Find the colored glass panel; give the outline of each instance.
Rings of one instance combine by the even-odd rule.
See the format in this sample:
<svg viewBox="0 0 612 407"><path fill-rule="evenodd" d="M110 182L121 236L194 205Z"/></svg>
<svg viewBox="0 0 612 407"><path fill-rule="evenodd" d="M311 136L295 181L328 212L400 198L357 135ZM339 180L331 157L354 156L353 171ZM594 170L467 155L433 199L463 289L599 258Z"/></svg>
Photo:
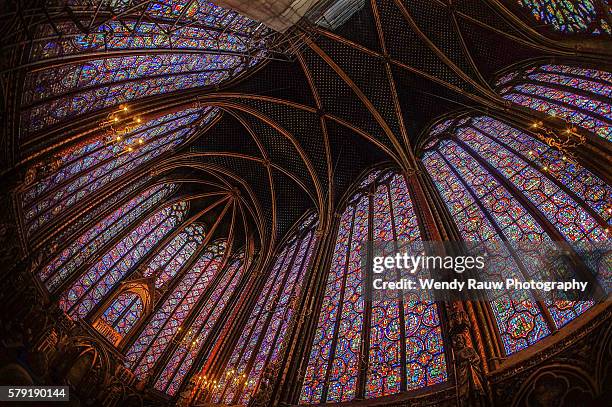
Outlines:
<svg viewBox="0 0 612 407"><path fill-rule="evenodd" d="M520 237L532 236L531 239L542 239L543 232L524 209L489 175L454 144L443 142L443 153L429 152L425 154L423 161L454 219L465 241L480 243L483 250L496 256L494 261L489 262L490 266L487 270L488 276L500 279L511 278L524 279L520 272L518 265L511 255L499 242L504 238L510 240ZM529 298L518 298L508 293L503 293L491 304L506 353L511 354L530 346L551 333L543 316L535 301ZM470 170L480 170L476 175L470 175ZM462 159L468 159L464 167Z"/></svg>
<svg viewBox="0 0 612 407"><path fill-rule="evenodd" d="M221 263L225 249L225 242L215 242L205 249L205 251L183 277L170 294L149 320L140 335L126 353L126 366L130 367L138 377L142 377L154 367L160 356L167 348L175 336L185 329L182 325L191 312L205 294L215 279Z"/></svg>
<svg viewBox="0 0 612 407"><path fill-rule="evenodd" d="M189 225L173 238L173 240L166 245L147 266L143 273L146 278L155 274L155 285L157 289L161 288L173 278L191 257L202 243L204 239L204 227L201 225Z"/></svg>
<svg viewBox="0 0 612 407"><path fill-rule="evenodd" d="M604 16L598 16L597 1L591 0L518 0L518 4L530 11L534 19L540 24L550 25L555 31L566 33L583 33L596 34L605 33L610 34L610 27Z"/></svg>
<svg viewBox="0 0 612 407"><path fill-rule="evenodd" d="M301 296L301 288L314 247L314 229L317 223L315 216L311 215L299 225L295 235L281 250L253 310L226 368L244 377L239 380L232 378L220 378L220 393L213 398L218 402L222 400L227 404L237 403L246 406L259 386L263 373L267 366L277 361L284 342L287 327L291 322L295 305L291 302Z"/></svg>
<svg viewBox="0 0 612 407"><path fill-rule="evenodd" d="M193 322L188 329L188 333L176 348L155 384L155 388L171 395L175 394L193 365L205 343L213 339L211 335L215 324L219 321L222 314L230 310L230 301L244 273L243 260L241 254L230 263L208 300L204 305Z"/></svg>
<svg viewBox="0 0 612 407"><path fill-rule="evenodd" d="M271 31L264 25L206 1L157 1L139 8L139 19L127 14L90 27L88 33L71 21L58 22L52 25L40 24L34 38L29 60L33 62L51 59L66 61L51 68L32 71L27 75L24 96L22 100L22 119L26 132L38 131L76 116L146 97L190 88L215 85L237 76L246 69L262 61L267 54L267 36ZM118 3L104 6L122 8Z"/></svg>
<svg viewBox="0 0 612 407"><path fill-rule="evenodd" d="M593 69L585 69L559 65L544 65L521 72L515 72L511 80L504 81L508 74L498 81L498 85L505 84L500 92L502 97L515 103L544 113L548 115L562 118L572 124L583 128L607 140L612 142L612 106L609 101L612 90L612 73Z"/></svg>
<svg viewBox="0 0 612 407"><path fill-rule="evenodd" d="M172 185L160 185L149 189L134 198L105 218L75 240L46 266L39 273L39 277L50 292L54 290L88 260L93 256L106 244L126 229L170 194L175 187Z"/></svg>
<svg viewBox="0 0 612 407"><path fill-rule="evenodd" d="M73 283L71 287L60 298L60 307L72 317L80 319L86 317L96 304L106 296L119 281L162 239L180 224L187 210L186 202L180 202L155 213L134 228L110 250Z"/></svg>
<svg viewBox="0 0 612 407"><path fill-rule="evenodd" d="M371 305L364 303L362 261L364 254L362 247L371 232L375 242L408 243L420 240L419 227L403 176L387 171L375 171L360 182L360 188L374 191L372 198L358 193L341 217L335 249L321 310L300 399L300 404L314 404L322 402L338 402L352 400L357 396L357 378L360 372L358 360L367 361L365 397L372 398L399 393L402 389L411 390L442 382L448 378L436 303L409 298L372 298ZM369 336L366 344L367 354L362 354L362 328L369 323ZM365 319L366 311L370 314L369 320Z"/></svg>
<svg viewBox="0 0 612 407"><path fill-rule="evenodd" d="M143 305L141 297L137 294L132 292L126 292L119 295L104 312L101 318L113 331L123 337L132 329L142 314L143 312ZM115 338L109 337L112 342Z"/></svg>
<svg viewBox="0 0 612 407"><path fill-rule="evenodd" d="M61 167L57 172L37 182L23 193L23 208L28 233L32 234L43 226L78 202L88 197L106 185L132 171L154 158L176 147L195 131L191 128L202 118L203 122L207 122L217 113L215 109L206 108L202 110L190 109L163 116L148 122L134 130L121 141L116 143L108 143L103 140L97 140L61 155ZM125 149L132 145L140 145L134 152L127 153ZM143 143L138 142L141 138Z"/></svg>

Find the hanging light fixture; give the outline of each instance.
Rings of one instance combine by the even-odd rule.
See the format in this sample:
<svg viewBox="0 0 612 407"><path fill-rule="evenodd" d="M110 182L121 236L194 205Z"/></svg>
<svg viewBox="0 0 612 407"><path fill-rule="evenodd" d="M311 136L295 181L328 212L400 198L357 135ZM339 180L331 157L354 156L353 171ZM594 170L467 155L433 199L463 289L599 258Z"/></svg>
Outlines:
<svg viewBox="0 0 612 407"><path fill-rule="evenodd" d="M142 125L142 120L138 115L133 115L128 105L119 105L118 109L109 113L105 120L100 123L100 127L107 128L105 135L105 141L107 145L123 143L125 147L116 154L118 155L135 152L134 151L145 144L145 140L141 137L137 139L127 139L129 134Z"/></svg>

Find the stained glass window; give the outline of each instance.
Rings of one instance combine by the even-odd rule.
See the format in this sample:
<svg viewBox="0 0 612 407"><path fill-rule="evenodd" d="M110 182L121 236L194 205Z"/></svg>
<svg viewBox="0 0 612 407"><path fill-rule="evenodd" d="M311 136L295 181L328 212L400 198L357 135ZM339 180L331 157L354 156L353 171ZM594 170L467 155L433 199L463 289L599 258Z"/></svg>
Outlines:
<svg viewBox="0 0 612 407"><path fill-rule="evenodd" d="M165 184L150 188L128 202L98 223L75 240L46 266L38 274L40 279L50 291L54 290L93 256L105 245L149 211L173 191L174 185Z"/></svg>
<svg viewBox="0 0 612 407"><path fill-rule="evenodd" d="M530 12L537 23L553 27L556 31L564 33L611 34L610 26L606 18L605 6L597 0L517 0L519 4Z"/></svg>
<svg viewBox="0 0 612 407"><path fill-rule="evenodd" d="M173 352L167 364L161 372L154 386L157 390L165 392L174 396L198 357L206 358L207 354L201 353L206 343L211 343L215 340L214 329L215 324L223 321L222 314L231 310L230 306L232 297L244 273L243 260L242 254L235 257L224 271L217 284L206 303L202 306L192 324L186 327L186 333Z"/></svg>
<svg viewBox="0 0 612 407"><path fill-rule="evenodd" d="M132 131L119 142L110 142L105 139L90 141L59 154L60 167L57 171L47 177L36 182L23 193L23 210L27 233L32 234L77 203L83 200L110 183L158 156L176 147L194 132L196 126L209 122L217 111L210 108L199 109L191 108L150 120ZM127 146L139 145L133 152L126 152Z"/></svg>
<svg viewBox="0 0 612 407"><path fill-rule="evenodd" d="M312 215L304 220L298 227L291 239L282 247L270 272L266 279L261 292L230 358L225 370L235 372L233 376L223 376L219 378L219 389L212 397L216 403L222 402L229 405L237 404L246 405L257 390L265 368L279 359L279 351L283 345L288 325L292 319L296 306L294 301L300 297L305 275L308 268L315 244L314 231L317 224L316 217Z"/></svg>
<svg viewBox="0 0 612 407"><path fill-rule="evenodd" d="M155 286L159 289L168 283L181 269L203 242L204 238L204 227L199 224L193 224L186 227L171 240L155 257L147 266L143 273L144 277L155 276Z"/></svg>
<svg viewBox="0 0 612 407"><path fill-rule="evenodd" d="M419 227L404 176L388 171L379 171L362 182L341 218L334 252L318 323L300 398L300 404L347 401L360 397L373 398L432 385L447 380L447 372L440 323L436 304L414 298L373 299L370 305L364 301L364 285L362 268L363 247L370 235L378 242L414 242L420 239ZM365 373L365 388L358 389L358 376ZM364 373L360 368L360 359L368 367Z"/></svg>
<svg viewBox="0 0 612 407"><path fill-rule="evenodd" d="M134 195L135 192L148 183L152 179L148 174L135 180L127 186L105 197L103 201L91 208L84 210L77 219L71 220L60 225L53 229L55 233L52 238L50 243L45 244L45 250L50 254L54 254L61 250L66 242L72 242L86 229L88 225L103 216L117 206L121 202Z"/></svg>
<svg viewBox="0 0 612 407"><path fill-rule="evenodd" d="M151 371L173 339L189 331L183 324L192 311L202 315L201 307L206 303L204 299L209 295L212 287L216 287L215 290L224 290L215 285L222 263L226 245L224 241L216 241L205 248L204 252L187 272L182 276L180 280L149 320L141 333L126 353L126 366L132 369L138 377L142 377Z"/></svg>
<svg viewBox="0 0 612 407"><path fill-rule="evenodd" d="M40 24L30 57L32 62L59 58L63 63L50 68L38 69L27 74L25 91L22 103L24 130L35 131L80 115L144 97L178 90L217 84L238 75L247 68L261 61L266 55L266 39L270 31L265 26L231 11L203 1L156 1L136 7L137 12L132 11L89 28L89 34L68 20L51 25Z"/></svg>
<svg viewBox="0 0 612 407"><path fill-rule="evenodd" d="M186 202L180 202L157 211L135 227L111 249L98 259L96 263L83 273L61 297L59 303L61 308L73 318L85 318L97 303L104 298L149 251L161 240L178 226L185 216L188 206Z"/></svg>
<svg viewBox="0 0 612 407"><path fill-rule="evenodd" d="M118 296L104 312L100 318L94 326L115 345L132 329L142 314L144 309L142 298L136 293L128 291Z"/></svg>
<svg viewBox="0 0 612 407"><path fill-rule="evenodd" d="M513 76L504 75L498 82L502 97L515 103L565 120L573 126L578 126L607 140L612 142L612 105L609 100L612 95L612 74L608 72L594 69L586 69L560 65L549 64L528 69L523 72L514 72Z"/></svg>
<svg viewBox="0 0 612 407"><path fill-rule="evenodd" d="M425 153L423 161L463 237L466 241L479 242L485 250L496 242L511 242L508 249L496 254L501 258L495 262L496 272L502 278L528 279L541 276L544 265L536 256L523 253L520 258L513 253L513 245L518 242L547 242L556 238L545 231L542 222L547 222L558 231L560 236L568 242L590 245L594 242L605 242L607 238L605 229L612 219L608 210L612 189L595 175L563 154L522 131L489 117L475 117L457 127L431 150ZM593 302L551 301L538 302L531 298L517 298L505 294L494 300L492 306L506 353L511 354L526 348L578 316L591 306ZM524 205L533 205L541 216L531 213Z"/></svg>

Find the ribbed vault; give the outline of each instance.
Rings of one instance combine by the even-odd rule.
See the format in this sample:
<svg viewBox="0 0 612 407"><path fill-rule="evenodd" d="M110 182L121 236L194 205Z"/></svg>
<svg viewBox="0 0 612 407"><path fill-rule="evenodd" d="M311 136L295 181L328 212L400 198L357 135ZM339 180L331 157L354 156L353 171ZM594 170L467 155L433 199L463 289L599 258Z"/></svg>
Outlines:
<svg viewBox="0 0 612 407"><path fill-rule="evenodd" d="M20 230L21 243L27 253L49 255L66 236L77 237L76 231L63 227L109 199L125 204L129 197L120 195L122 186L129 184L135 193L163 183L177 184L171 202L189 201L188 222L206 225L208 242L225 238L233 255L243 250L245 258L263 268L305 213L316 211L320 230L332 225L343 199L359 177L378 164L390 165L408 175L423 171L419 158L431 129L444 114L469 111L500 117L521 124L543 119L551 130L563 130L567 122L513 105L498 94L497 78L513 67L539 62L575 64L596 68L610 63L609 33L603 32L596 36L578 32L566 37L531 20L529 12L511 2L495 0L371 0L336 31L328 30L305 19L282 35L232 12L223 15L229 20L209 22L193 1L183 1L181 9L157 10L146 1L110 10L95 1L74 1L67 5L40 1L14 3L2 19L3 53L6 57L0 66L3 90L2 160L0 174L15 184L32 184L52 175L54 159L92 140L104 140L110 125L105 122L123 102L133 115L147 121L187 109L216 112L205 121L189 127L190 133L173 147L106 184L77 202L32 235ZM81 90L79 86L37 100L35 75L42 71L69 72L75 65L98 58L140 58L149 55L214 57L231 56L236 61L212 69L188 68L170 75L217 75L179 87L132 94L48 121L44 109ZM133 39L144 26L161 31L171 42L112 48L102 37L111 29ZM46 45L59 45L71 38L101 40L97 47L75 51L44 51ZM187 29L207 32L211 43L180 46L181 36ZM84 229L95 224L94 212L78 226ZM220 46L225 35L231 37L235 48ZM30 126L35 108L42 124ZM147 78L135 76L121 81L139 83ZM597 140L597 154L609 148ZM62 289L74 282L74 277L63 283ZM98 218L111 210L100 208Z"/></svg>

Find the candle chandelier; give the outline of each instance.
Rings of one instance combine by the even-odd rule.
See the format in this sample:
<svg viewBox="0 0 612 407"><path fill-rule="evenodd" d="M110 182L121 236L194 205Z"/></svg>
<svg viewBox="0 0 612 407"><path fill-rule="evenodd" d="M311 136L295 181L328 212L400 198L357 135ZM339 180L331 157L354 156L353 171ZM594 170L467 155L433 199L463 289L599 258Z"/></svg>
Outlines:
<svg viewBox="0 0 612 407"><path fill-rule="evenodd" d="M145 140L141 137L128 137L131 133L142 125L143 120L137 115L133 114L128 105L119 105L118 109L109 113L105 120L100 123L100 128L105 128L104 138L106 145L115 145L119 147L115 150L117 155L134 152L145 144Z"/></svg>

